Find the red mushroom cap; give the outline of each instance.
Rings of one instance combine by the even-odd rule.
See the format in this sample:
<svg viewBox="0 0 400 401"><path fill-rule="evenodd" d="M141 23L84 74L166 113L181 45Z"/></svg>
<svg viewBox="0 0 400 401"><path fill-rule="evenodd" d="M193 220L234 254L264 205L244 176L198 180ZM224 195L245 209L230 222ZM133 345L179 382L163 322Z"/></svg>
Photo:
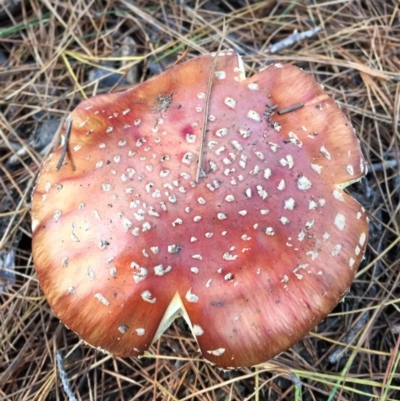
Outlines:
<svg viewBox="0 0 400 401"><path fill-rule="evenodd" d="M274 64L246 80L239 56L230 50L214 55L203 55L173 67L164 73L128 91L98 96L81 103L71 114L72 126L68 154L61 169L56 168L64 146L59 147L44 161L32 199L33 252L37 274L44 292L55 314L89 344L120 356L141 355L180 313L186 318L205 358L221 367L249 366L266 361L297 342L330 312L348 290L366 248L368 225L365 210L342 189L365 174L365 163L352 127L333 100L329 98L310 75L291 65Z"/></svg>

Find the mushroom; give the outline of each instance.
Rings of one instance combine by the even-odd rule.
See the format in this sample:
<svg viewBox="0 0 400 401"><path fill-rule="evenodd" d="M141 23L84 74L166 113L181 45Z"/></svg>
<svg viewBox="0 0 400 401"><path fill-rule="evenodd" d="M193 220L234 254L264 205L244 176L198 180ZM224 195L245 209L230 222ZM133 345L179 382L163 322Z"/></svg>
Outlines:
<svg viewBox="0 0 400 401"><path fill-rule="evenodd" d="M291 65L273 64L246 80L241 58L231 50L203 55L177 65L160 75L124 92L101 95L82 102L70 115L70 140L56 149L43 163L32 198L33 254L37 275L45 295L55 314L87 343L118 356L140 356L180 314L186 319L205 359L222 368L249 366L266 361L296 343L323 319L346 294L365 251L368 231L366 211L342 189L364 176L366 165L352 127L339 108L310 75ZM69 149L60 169L56 167L65 147Z"/></svg>

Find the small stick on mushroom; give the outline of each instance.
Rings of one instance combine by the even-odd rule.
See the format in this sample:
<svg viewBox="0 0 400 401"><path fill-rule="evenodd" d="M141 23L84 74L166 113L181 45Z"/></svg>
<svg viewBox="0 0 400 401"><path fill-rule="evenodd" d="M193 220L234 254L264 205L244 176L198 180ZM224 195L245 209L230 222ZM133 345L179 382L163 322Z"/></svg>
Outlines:
<svg viewBox="0 0 400 401"><path fill-rule="evenodd" d="M175 66L184 60L187 56L189 52L189 48L185 48L185 49L182 55L179 56L173 65L174 66Z"/></svg>
<svg viewBox="0 0 400 401"><path fill-rule="evenodd" d="M278 110L278 114L280 115L288 113L299 109L303 107L304 107L304 103L300 103L298 104L284 108L285 109Z"/></svg>
<svg viewBox="0 0 400 401"><path fill-rule="evenodd" d="M57 171L61 168L65 157L68 151L68 145L71 131L72 125L72 119L71 121L70 117L67 117L66 122L67 125L66 126L65 135L64 146L59 160L56 167Z"/></svg>
<svg viewBox="0 0 400 401"><path fill-rule="evenodd" d="M214 78L214 74L218 56L221 50L222 44L224 42L226 35L226 25L224 20L223 26L222 37L217 50L211 67L208 84L207 86L205 107L204 108L204 116L202 130L202 137L197 168L196 175L196 180L195 178L196 184L199 180L200 174L202 161L204 154L204 146L206 138L206 129L208 121L208 114L212 84Z"/></svg>

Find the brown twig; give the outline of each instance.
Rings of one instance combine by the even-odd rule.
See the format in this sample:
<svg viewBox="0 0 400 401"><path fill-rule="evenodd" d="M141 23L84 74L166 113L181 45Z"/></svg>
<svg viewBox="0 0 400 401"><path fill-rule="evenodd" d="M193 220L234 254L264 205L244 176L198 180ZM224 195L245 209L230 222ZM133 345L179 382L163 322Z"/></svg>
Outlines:
<svg viewBox="0 0 400 401"><path fill-rule="evenodd" d="M65 157L66 156L68 152L69 140L71 132L72 126L72 121L69 116L68 118L67 116L66 123L66 127L65 131L64 142L62 152L60 156L60 158L56 166L57 172L62 167Z"/></svg>

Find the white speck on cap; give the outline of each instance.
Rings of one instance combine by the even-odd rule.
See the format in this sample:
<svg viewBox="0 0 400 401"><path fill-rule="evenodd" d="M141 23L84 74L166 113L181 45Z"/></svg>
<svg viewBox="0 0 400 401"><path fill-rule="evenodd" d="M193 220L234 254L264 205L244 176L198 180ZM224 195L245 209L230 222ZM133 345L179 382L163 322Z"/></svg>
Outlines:
<svg viewBox="0 0 400 401"><path fill-rule="evenodd" d="M192 288L190 288L187 292L185 296L186 300L193 303L197 303L199 301L199 297L191 292Z"/></svg>
<svg viewBox="0 0 400 401"><path fill-rule="evenodd" d="M261 121L261 118L259 113L254 110L249 110L247 114L247 118L248 118L254 121L259 122Z"/></svg>
<svg viewBox="0 0 400 401"><path fill-rule="evenodd" d="M293 211L295 207L295 200L291 197L287 199L284 202L284 209Z"/></svg>
<svg viewBox="0 0 400 401"><path fill-rule="evenodd" d="M336 189L334 189L333 192L333 197L338 200L343 202L345 201L343 195L343 194L340 190Z"/></svg>
<svg viewBox="0 0 400 401"><path fill-rule="evenodd" d="M331 253L332 256L336 256L340 253L342 246L343 245L338 244L336 245L335 245Z"/></svg>
<svg viewBox="0 0 400 401"><path fill-rule="evenodd" d="M200 325L194 324L193 327L193 334L196 336L202 336L200 335L204 334L204 330L202 329Z"/></svg>
<svg viewBox="0 0 400 401"><path fill-rule="evenodd" d="M233 109L235 109L237 101L231 97L226 97L224 100L224 104Z"/></svg>
<svg viewBox="0 0 400 401"><path fill-rule="evenodd" d="M348 165L347 164L346 169L349 175L354 175L354 169L352 165Z"/></svg>
<svg viewBox="0 0 400 401"><path fill-rule="evenodd" d="M311 260L316 260L319 255L319 252L316 250L311 250L306 252L306 255L311 257Z"/></svg>
<svg viewBox="0 0 400 401"><path fill-rule="evenodd" d="M344 215L339 213L335 216L335 218L334 223L337 228L342 231L345 227L346 220Z"/></svg>
<svg viewBox="0 0 400 401"><path fill-rule="evenodd" d="M325 147L326 146L321 146L320 151L327 160L331 160L332 159L331 155Z"/></svg>
<svg viewBox="0 0 400 401"><path fill-rule="evenodd" d="M103 305L108 306L110 305L110 302L100 293L96 293L94 296L96 299L100 301Z"/></svg>
<svg viewBox="0 0 400 401"><path fill-rule="evenodd" d="M219 137L224 137L228 132L228 128L222 128L218 129L215 133L216 136Z"/></svg>
<svg viewBox="0 0 400 401"><path fill-rule="evenodd" d="M258 83L251 82L253 83L250 83L247 85L248 89L256 91L259 90L259 86Z"/></svg>
<svg viewBox="0 0 400 401"><path fill-rule="evenodd" d="M225 252L223 255L223 259L229 261L236 260L238 257L238 255L233 255L228 252Z"/></svg>
<svg viewBox="0 0 400 401"><path fill-rule="evenodd" d="M147 276L148 275L147 268L145 267L138 267L139 272L134 273L133 278L135 282L135 283L139 283L143 281Z"/></svg>
<svg viewBox="0 0 400 401"><path fill-rule="evenodd" d="M171 244L170 246L169 244L167 248L168 252L169 253L177 253L182 249L180 245L175 244Z"/></svg>
<svg viewBox="0 0 400 401"><path fill-rule="evenodd" d="M162 264L161 264L154 266L154 271L155 275L159 276L163 276L172 270L172 266L167 266L165 269Z"/></svg>
<svg viewBox="0 0 400 401"><path fill-rule="evenodd" d="M141 293L141 296L143 300L152 304L156 303L156 298L153 298L151 292L148 290L146 290Z"/></svg>
<svg viewBox="0 0 400 401"><path fill-rule="evenodd" d="M310 199L309 202L309 210L315 210L318 206L318 204L312 199Z"/></svg>
<svg viewBox="0 0 400 401"><path fill-rule="evenodd" d="M286 184L284 179L281 179L278 184L277 189L282 191L283 190L286 188Z"/></svg>
<svg viewBox="0 0 400 401"><path fill-rule="evenodd" d="M290 223L290 220L285 216L283 216L279 218L279 221L284 225L286 225Z"/></svg>
<svg viewBox="0 0 400 401"><path fill-rule="evenodd" d="M359 243L362 247L364 244L366 239L366 235L363 231L363 234L362 232L359 238Z"/></svg>
<svg viewBox="0 0 400 401"><path fill-rule="evenodd" d="M129 328L129 327L125 325L122 325L118 327L118 331L122 333L123 334L125 334Z"/></svg>
<svg viewBox="0 0 400 401"><path fill-rule="evenodd" d="M304 176L300 176L298 179L298 189L306 191L305 190L311 189L312 185L311 181Z"/></svg>
<svg viewBox="0 0 400 401"><path fill-rule="evenodd" d="M60 211L62 210L56 210L53 215L53 220L54 222L58 222L60 217L61 217L62 212Z"/></svg>
<svg viewBox="0 0 400 401"><path fill-rule="evenodd" d="M215 71L215 75L218 80L222 80L226 78L226 72L224 71Z"/></svg>
<svg viewBox="0 0 400 401"><path fill-rule="evenodd" d="M274 229L271 227L266 227L264 230L265 234L270 235L274 235L275 233Z"/></svg>
<svg viewBox="0 0 400 401"><path fill-rule="evenodd" d="M282 128L280 124L278 122L274 122L273 125L274 130L277 130L275 131L280 132L281 128Z"/></svg>
<svg viewBox="0 0 400 401"><path fill-rule="evenodd" d="M220 356L224 353L226 349L224 348L219 348L215 350L207 350L207 353L211 354L215 356Z"/></svg>
<svg viewBox="0 0 400 401"><path fill-rule="evenodd" d="M310 230L314 225L315 223L315 219L314 219L307 221L305 224L306 229Z"/></svg>
<svg viewBox="0 0 400 401"><path fill-rule="evenodd" d="M319 174L323 173L322 172L322 166L315 164L311 164L311 168L316 172Z"/></svg>
<svg viewBox="0 0 400 401"><path fill-rule="evenodd" d="M139 328L135 329L135 330L139 336L143 336L145 333L145 329L143 328Z"/></svg>
<svg viewBox="0 0 400 401"><path fill-rule="evenodd" d="M239 132L242 137L246 139L247 138L249 137L251 132L250 131L249 129L241 129L243 128L239 129Z"/></svg>
<svg viewBox="0 0 400 401"><path fill-rule="evenodd" d="M294 161L292 156L291 155L287 155L286 158L284 158L280 159L280 164L285 167L287 166L290 169L292 169L294 165Z"/></svg>

